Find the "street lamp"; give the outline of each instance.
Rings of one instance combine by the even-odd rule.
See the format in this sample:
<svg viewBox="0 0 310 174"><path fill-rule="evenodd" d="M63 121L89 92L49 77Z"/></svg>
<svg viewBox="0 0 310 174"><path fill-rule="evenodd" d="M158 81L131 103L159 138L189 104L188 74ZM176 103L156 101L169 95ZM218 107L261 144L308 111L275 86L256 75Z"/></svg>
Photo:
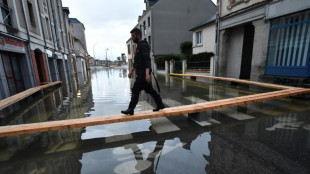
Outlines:
<svg viewBox="0 0 310 174"><path fill-rule="evenodd" d="M106 66L108 66L107 55L107 53L109 49L107 47L106 52Z"/></svg>
<svg viewBox="0 0 310 174"><path fill-rule="evenodd" d="M95 59L96 59L95 54L95 50L94 50L96 45L100 44L99 43L95 43L93 47L93 54Z"/></svg>

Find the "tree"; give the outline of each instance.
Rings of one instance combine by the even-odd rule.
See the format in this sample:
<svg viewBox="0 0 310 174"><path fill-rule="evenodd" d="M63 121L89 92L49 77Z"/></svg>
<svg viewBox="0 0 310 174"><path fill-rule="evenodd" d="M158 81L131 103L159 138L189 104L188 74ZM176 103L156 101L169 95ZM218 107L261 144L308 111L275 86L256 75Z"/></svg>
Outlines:
<svg viewBox="0 0 310 174"><path fill-rule="evenodd" d="M181 43L179 49L180 47L181 52L185 57L187 60L192 53L192 42L190 41L186 41Z"/></svg>

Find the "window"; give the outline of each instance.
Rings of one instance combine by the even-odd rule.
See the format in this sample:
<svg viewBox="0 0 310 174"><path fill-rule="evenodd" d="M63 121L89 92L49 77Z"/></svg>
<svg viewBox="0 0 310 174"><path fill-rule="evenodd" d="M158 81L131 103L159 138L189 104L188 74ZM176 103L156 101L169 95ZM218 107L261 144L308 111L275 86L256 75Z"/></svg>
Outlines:
<svg viewBox="0 0 310 174"><path fill-rule="evenodd" d="M131 54L131 48L129 43L128 46L128 54Z"/></svg>
<svg viewBox="0 0 310 174"><path fill-rule="evenodd" d="M28 11L30 19L30 21L31 25L36 26L34 14L33 8L32 4L28 1L27 0Z"/></svg>
<svg viewBox="0 0 310 174"><path fill-rule="evenodd" d="M48 13L48 9L46 8L48 8L47 3L47 1L45 0L43 0L43 4L44 12L47 13Z"/></svg>
<svg viewBox="0 0 310 174"><path fill-rule="evenodd" d="M2 55L1 53L3 65L4 66L4 70L7 80L8 86L10 91L10 95L13 95L17 93L25 90L24 83L20 66L20 62L18 61L19 59L13 54L9 54L3 53Z"/></svg>
<svg viewBox="0 0 310 174"><path fill-rule="evenodd" d="M0 0L1 10L2 15L4 24L8 26L11 26L12 28L12 23L11 18L12 12L11 12L12 10L8 7L7 0Z"/></svg>
<svg viewBox="0 0 310 174"><path fill-rule="evenodd" d="M283 75L294 76L294 73L298 78L303 74L302 69L307 70L307 62L310 58L310 33L309 29L310 21L310 11L277 18L271 21L269 41L268 47L267 60L266 74L271 75ZM289 71L292 70L292 72Z"/></svg>
<svg viewBox="0 0 310 174"><path fill-rule="evenodd" d="M146 22L144 20L143 25L144 35L146 35Z"/></svg>
<svg viewBox="0 0 310 174"><path fill-rule="evenodd" d="M197 33L196 31L196 45L202 45L202 31L198 31Z"/></svg>
<svg viewBox="0 0 310 174"><path fill-rule="evenodd" d="M44 8L47 8L47 4L46 0L43 0L43 4Z"/></svg>
<svg viewBox="0 0 310 174"><path fill-rule="evenodd" d="M148 36L148 42L151 50L151 36Z"/></svg>
<svg viewBox="0 0 310 174"><path fill-rule="evenodd" d="M46 24L47 29L48 39L51 40L51 30L49 20L46 16L45 18Z"/></svg>
<svg viewBox="0 0 310 174"><path fill-rule="evenodd" d="M61 14L62 11L60 6L58 5L60 4L57 4L57 10L58 14L59 26L62 31L62 21L61 16L62 18L62 12ZM58 1L56 2L58 3Z"/></svg>
<svg viewBox="0 0 310 174"><path fill-rule="evenodd" d="M148 17L148 27L152 26L151 25L150 21L150 17Z"/></svg>

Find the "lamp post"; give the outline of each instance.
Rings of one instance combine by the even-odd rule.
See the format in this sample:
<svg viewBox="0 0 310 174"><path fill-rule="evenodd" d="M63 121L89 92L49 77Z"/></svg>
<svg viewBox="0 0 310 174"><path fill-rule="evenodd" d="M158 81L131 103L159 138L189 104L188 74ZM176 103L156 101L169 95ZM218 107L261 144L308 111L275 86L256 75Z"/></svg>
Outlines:
<svg viewBox="0 0 310 174"><path fill-rule="evenodd" d="M106 66L108 66L107 55L107 53L109 49L107 47L106 52Z"/></svg>
<svg viewBox="0 0 310 174"><path fill-rule="evenodd" d="M93 52L94 58L96 58L95 55L95 46L99 44L100 43L95 43L93 47Z"/></svg>

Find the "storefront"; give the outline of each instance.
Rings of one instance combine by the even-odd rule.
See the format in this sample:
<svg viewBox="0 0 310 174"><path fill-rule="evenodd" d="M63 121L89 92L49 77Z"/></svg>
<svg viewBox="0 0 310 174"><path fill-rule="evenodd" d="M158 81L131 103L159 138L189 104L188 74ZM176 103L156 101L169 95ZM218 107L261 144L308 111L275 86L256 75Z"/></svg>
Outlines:
<svg viewBox="0 0 310 174"><path fill-rule="evenodd" d="M13 95L25 90L35 85L31 83L33 78L31 74L33 74L29 66L32 62L28 59L27 61L26 55L25 46L24 42L19 41L16 39L9 38L5 36L0 36L0 75L1 79L0 86L0 99L6 98Z"/></svg>
<svg viewBox="0 0 310 174"><path fill-rule="evenodd" d="M309 30L310 22L310 10L309 10L298 13L295 13L290 15L278 17L271 20L270 33L270 37L269 41L268 50L266 69L266 75L277 76L282 76L304 78L310 78L310 34Z"/></svg>

